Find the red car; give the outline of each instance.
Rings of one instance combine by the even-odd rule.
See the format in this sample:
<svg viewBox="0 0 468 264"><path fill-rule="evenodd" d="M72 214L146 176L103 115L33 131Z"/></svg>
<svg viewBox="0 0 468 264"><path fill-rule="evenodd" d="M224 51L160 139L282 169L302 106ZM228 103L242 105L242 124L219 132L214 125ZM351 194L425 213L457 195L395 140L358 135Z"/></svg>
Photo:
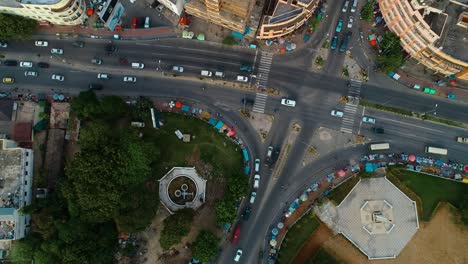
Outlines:
<svg viewBox="0 0 468 264"><path fill-rule="evenodd" d="M136 29L138 22L138 18L135 17L132 21L131 28Z"/></svg>
<svg viewBox="0 0 468 264"><path fill-rule="evenodd" d="M235 228L233 235L232 241L231 239L232 244L237 244L239 238L240 232L240 227L238 224Z"/></svg>

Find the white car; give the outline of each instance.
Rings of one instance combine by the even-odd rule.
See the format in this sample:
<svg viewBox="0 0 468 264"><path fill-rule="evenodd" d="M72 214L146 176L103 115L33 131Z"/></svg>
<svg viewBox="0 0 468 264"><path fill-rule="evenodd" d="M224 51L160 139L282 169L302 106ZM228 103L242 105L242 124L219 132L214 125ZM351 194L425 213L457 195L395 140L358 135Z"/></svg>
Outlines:
<svg viewBox="0 0 468 264"><path fill-rule="evenodd" d="M342 111L336 110L335 109L331 111L331 115L337 117L343 117L344 115L344 113Z"/></svg>
<svg viewBox="0 0 468 264"><path fill-rule="evenodd" d="M354 20L353 16L349 16L349 18L347 26L348 28L352 28Z"/></svg>
<svg viewBox="0 0 468 264"><path fill-rule="evenodd" d="M64 76L56 74L52 75L52 80L60 81L63 82L64 80Z"/></svg>
<svg viewBox="0 0 468 264"><path fill-rule="evenodd" d="M5 48L9 47L8 46L8 43L3 41L0 41L0 47Z"/></svg>
<svg viewBox="0 0 468 264"><path fill-rule="evenodd" d="M367 123L374 124L376 123L376 119L371 117L365 116L362 118L362 122Z"/></svg>
<svg viewBox="0 0 468 264"><path fill-rule="evenodd" d="M104 73L99 73L97 76L98 79L109 79L110 78L108 74Z"/></svg>
<svg viewBox="0 0 468 264"><path fill-rule="evenodd" d="M251 195L250 200L250 204L254 204L257 192L256 194L256 192L252 192Z"/></svg>
<svg viewBox="0 0 468 264"><path fill-rule="evenodd" d="M296 101L283 98L281 101L281 104L286 106L295 107L296 103Z"/></svg>
<svg viewBox="0 0 468 264"><path fill-rule="evenodd" d="M130 76L125 76L123 79L124 82L131 82L135 83L136 81L136 77Z"/></svg>
<svg viewBox="0 0 468 264"><path fill-rule="evenodd" d="M20 67L30 68L33 67L33 63L31 62L20 62Z"/></svg>
<svg viewBox="0 0 468 264"><path fill-rule="evenodd" d="M64 53L63 49L60 49L55 48L51 49L51 54L55 54L60 55Z"/></svg>
<svg viewBox="0 0 468 264"><path fill-rule="evenodd" d="M35 46L43 47L47 47L48 46L48 42L46 41L35 41Z"/></svg>
<svg viewBox="0 0 468 264"><path fill-rule="evenodd" d="M235 263L236 262L240 262L239 261L242 255L243 251L240 249L238 249L234 258Z"/></svg>
<svg viewBox="0 0 468 264"><path fill-rule="evenodd" d="M254 179L254 183L253 187L257 189L259 188L260 176L259 174L255 174Z"/></svg>
<svg viewBox="0 0 468 264"><path fill-rule="evenodd" d="M38 75L39 74L35 71L25 71L25 76L28 77L37 77Z"/></svg>
<svg viewBox="0 0 468 264"><path fill-rule="evenodd" d="M237 81L242 82L248 82L248 77L244 76L239 76L241 75L237 76Z"/></svg>
<svg viewBox="0 0 468 264"><path fill-rule="evenodd" d="M184 70L184 68L180 66L173 66L172 69L173 71L182 73Z"/></svg>
<svg viewBox="0 0 468 264"><path fill-rule="evenodd" d="M257 174L260 170L260 159L258 158L256 159L255 160L254 169Z"/></svg>

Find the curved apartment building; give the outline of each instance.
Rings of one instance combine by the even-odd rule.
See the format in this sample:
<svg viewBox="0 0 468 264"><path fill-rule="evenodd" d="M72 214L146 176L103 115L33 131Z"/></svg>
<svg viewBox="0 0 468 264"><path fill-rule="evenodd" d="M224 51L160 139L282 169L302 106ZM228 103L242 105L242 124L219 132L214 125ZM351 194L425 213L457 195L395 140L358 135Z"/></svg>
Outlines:
<svg viewBox="0 0 468 264"><path fill-rule="evenodd" d="M466 6L465 4L447 0L437 1L413 0L379 0L380 9L389 29L400 37L401 44L403 48L408 54L427 67L435 71L448 76L452 74L461 79L468 80L468 45L465 40L467 36L466 25L468 18L467 14L463 11Z"/></svg>
<svg viewBox="0 0 468 264"><path fill-rule="evenodd" d="M86 5L84 0L17 0L19 1L11 0L2 0L0 3L0 12L10 14L22 16L37 20L41 22L48 22L57 25L79 25L83 23L87 17L86 12Z"/></svg>

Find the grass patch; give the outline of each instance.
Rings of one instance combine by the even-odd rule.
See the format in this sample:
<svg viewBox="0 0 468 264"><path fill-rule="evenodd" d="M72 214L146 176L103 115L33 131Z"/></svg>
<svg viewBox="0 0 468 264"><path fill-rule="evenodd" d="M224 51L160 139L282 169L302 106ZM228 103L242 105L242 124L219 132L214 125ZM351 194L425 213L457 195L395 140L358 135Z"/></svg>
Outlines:
<svg viewBox="0 0 468 264"><path fill-rule="evenodd" d="M342 71L342 75L346 77L349 77L349 72L347 67L345 67Z"/></svg>
<svg viewBox="0 0 468 264"><path fill-rule="evenodd" d="M361 178L357 176L354 176L349 179L338 187L332 190L330 193L327 197L333 204L338 205L339 205L348 194L351 190L358 182Z"/></svg>
<svg viewBox="0 0 468 264"><path fill-rule="evenodd" d="M421 118L427 120L429 120L435 122L446 124L451 126L460 127L464 127L462 123L446 119L430 115L422 115Z"/></svg>
<svg viewBox="0 0 468 264"><path fill-rule="evenodd" d="M303 245L318 227L321 224L312 211L311 211L305 215L294 225L290 228L285 238L282 243L279 254L278 263L283 264L287 264L292 263L295 257L301 249Z"/></svg>
<svg viewBox="0 0 468 264"><path fill-rule="evenodd" d="M422 220L426 221L430 220L439 202L449 202L458 209L460 209L463 197L468 191L468 185L462 183L444 179L420 173L398 169L392 169L391 174L395 176L402 183L408 187L421 198L422 208ZM421 204L417 205L421 207Z"/></svg>
<svg viewBox="0 0 468 264"><path fill-rule="evenodd" d="M145 140L152 142L160 148L162 160L155 165L154 170L157 178L161 177L174 166L189 166L191 161L198 160L206 164L211 164L213 176L226 178L232 175L238 175L242 174L242 167L243 161L240 147L223 134L219 132L207 123L194 117L171 113L161 113L161 117L164 121L164 125L158 130L148 127L144 129ZM190 143L184 143L176 137L175 132L177 129L186 134L190 134L192 138Z"/></svg>
<svg viewBox="0 0 468 264"><path fill-rule="evenodd" d="M319 249L319 250L312 258L305 262L305 264L337 264L341 263L341 262L337 260L334 256L330 255L323 247Z"/></svg>
<svg viewBox="0 0 468 264"><path fill-rule="evenodd" d="M323 43L322 48L328 49L330 46L330 42L327 40Z"/></svg>
<svg viewBox="0 0 468 264"><path fill-rule="evenodd" d="M315 63L320 66L323 66L325 62L325 61L321 56L317 56L315 60Z"/></svg>

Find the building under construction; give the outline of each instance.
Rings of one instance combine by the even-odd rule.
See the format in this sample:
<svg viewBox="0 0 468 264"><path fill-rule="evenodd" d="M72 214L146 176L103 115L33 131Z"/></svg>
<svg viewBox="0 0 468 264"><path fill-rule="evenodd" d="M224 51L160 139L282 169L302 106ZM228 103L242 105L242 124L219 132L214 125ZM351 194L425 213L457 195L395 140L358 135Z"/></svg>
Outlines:
<svg viewBox="0 0 468 264"><path fill-rule="evenodd" d="M248 23L249 17L255 1L251 0L189 0L185 7L186 13L204 19L211 23L219 25L234 31L243 33L245 30Z"/></svg>

